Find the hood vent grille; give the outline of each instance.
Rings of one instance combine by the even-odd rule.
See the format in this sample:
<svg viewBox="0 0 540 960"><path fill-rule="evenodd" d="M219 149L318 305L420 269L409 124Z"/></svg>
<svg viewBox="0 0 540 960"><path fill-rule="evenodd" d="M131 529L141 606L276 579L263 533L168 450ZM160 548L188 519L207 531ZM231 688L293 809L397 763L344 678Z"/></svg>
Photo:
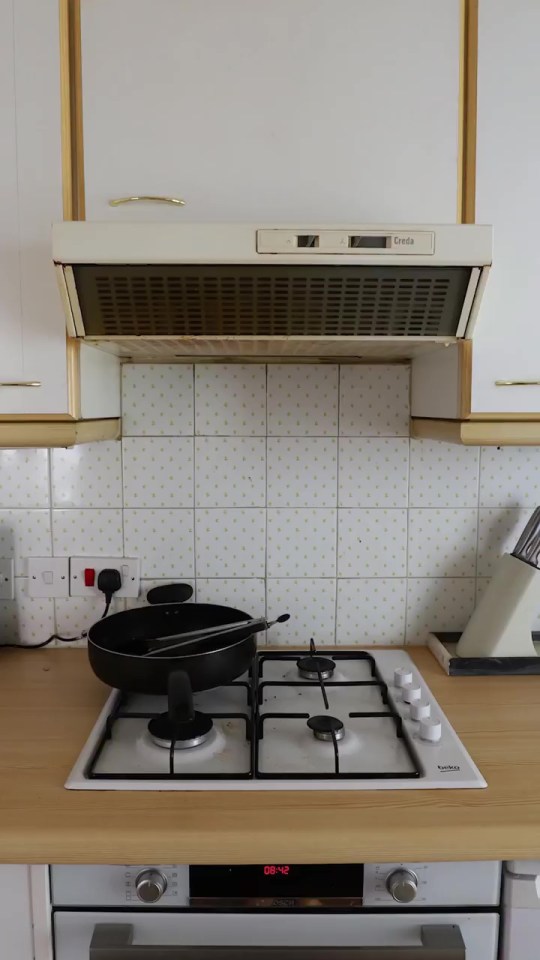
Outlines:
<svg viewBox="0 0 540 960"><path fill-rule="evenodd" d="M244 265L212 264L153 265L74 265L73 272L87 337L182 337L205 336L244 337L436 337L455 336L471 273L471 267L420 266Z"/></svg>

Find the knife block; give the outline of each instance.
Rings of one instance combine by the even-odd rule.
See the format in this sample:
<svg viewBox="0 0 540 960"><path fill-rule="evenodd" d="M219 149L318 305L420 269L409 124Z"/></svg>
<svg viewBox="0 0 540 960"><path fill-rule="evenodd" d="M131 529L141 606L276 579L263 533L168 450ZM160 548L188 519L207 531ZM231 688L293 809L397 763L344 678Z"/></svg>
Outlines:
<svg viewBox="0 0 540 960"><path fill-rule="evenodd" d="M505 554L499 559L494 576L475 609L457 645L458 657L538 657L532 639L532 625L540 609L540 570L510 554Z"/></svg>

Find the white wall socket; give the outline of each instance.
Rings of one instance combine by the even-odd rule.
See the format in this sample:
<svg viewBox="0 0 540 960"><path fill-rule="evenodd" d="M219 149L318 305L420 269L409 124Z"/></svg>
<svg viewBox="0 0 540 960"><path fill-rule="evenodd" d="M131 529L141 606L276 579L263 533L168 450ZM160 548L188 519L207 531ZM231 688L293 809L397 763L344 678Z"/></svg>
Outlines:
<svg viewBox="0 0 540 960"><path fill-rule="evenodd" d="M69 558L53 558L28 558L27 562L28 580L28 593L30 597L39 598L64 598L69 597Z"/></svg>
<svg viewBox="0 0 540 960"><path fill-rule="evenodd" d="M14 563L13 559L0 559L0 600L10 600L14 599Z"/></svg>
<svg viewBox="0 0 540 960"><path fill-rule="evenodd" d="M140 564L138 559L130 558L81 557L71 557L70 562L70 596L103 596L97 585L98 574L102 570L108 568L117 569L120 573L122 581L122 588L115 593L115 597L123 598L138 598L140 586ZM94 586L85 586L85 570L95 570Z"/></svg>

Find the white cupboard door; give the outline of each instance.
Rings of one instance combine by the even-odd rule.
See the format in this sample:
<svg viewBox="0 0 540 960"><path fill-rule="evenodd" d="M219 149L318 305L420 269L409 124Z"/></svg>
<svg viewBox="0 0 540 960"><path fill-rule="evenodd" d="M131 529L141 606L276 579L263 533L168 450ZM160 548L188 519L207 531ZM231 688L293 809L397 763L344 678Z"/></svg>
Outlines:
<svg viewBox="0 0 540 960"><path fill-rule="evenodd" d="M457 208L460 0L216 0L82 0L83 112L87 219L271 221L455 222ZM164 203L132 202L111 208L109 200L132 196L160 196L186 199L186 207Z"/></svg>
<svg viewBox="0 0 540 960"><path fill-rule="evenodd" d="M51 224L62 217L62 205L59 70L59 37L57 0L13 0L13 37L15 87L18 220L18 263L20 290L20 316L22 347L21 380L41 382L40 388L0 389L0 414L65 414L67 410L67 383L65 322L53 267L51 249Z"/></svg>
<svg viewBox="0 0 540 960"><path fill-rule="evenodd" d="M0 4L0 121L2 132L0 139L0 205L1 209L0 224L0 382L10 382L20 380L22 373L22 343L17 194L17 152L15 126L15 82L13 44L13 9L11 0L3 0ZM4 394L13 388L0 388L0 413L2 408Z"/></svg>
<svg viewBox="0 0 540 960"><path fill-rule="evenodd" d="M32 929L32 924L29 867L24 865L0 865L0 927L2 943L1 954L8 960L33 960L34 956Z"/></svg>
<svg viewBox="0 0 540 960"><path fill-rule="evenodd" d="M538 0L520 0L513 4L503 0L481 0L479 22L477 183L476 220L494 225L494 264L489 276L473 340L473 375L472 408L474 413L540 413L540 368L540 249L538 241L540 214L540 63L538 40L540 33L540 5ZM498 380L533 381L525 386L496 386Z"/></svg>

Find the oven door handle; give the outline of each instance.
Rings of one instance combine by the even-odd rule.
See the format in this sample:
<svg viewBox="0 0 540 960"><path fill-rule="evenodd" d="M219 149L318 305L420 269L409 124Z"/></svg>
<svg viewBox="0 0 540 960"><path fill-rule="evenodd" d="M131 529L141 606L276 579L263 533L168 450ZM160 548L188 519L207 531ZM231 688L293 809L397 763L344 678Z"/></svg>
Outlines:
<svg viewBox="0 0 540 960"><path fill-rule="evenodd" d="M89 960L466 960L466 949L459 927L455 925L425 925L421 927L422 947L398 946L312 947L202 946L163 946L133 945L133 926L129 924L104 924L95 925L90 946Z"/></svg>

